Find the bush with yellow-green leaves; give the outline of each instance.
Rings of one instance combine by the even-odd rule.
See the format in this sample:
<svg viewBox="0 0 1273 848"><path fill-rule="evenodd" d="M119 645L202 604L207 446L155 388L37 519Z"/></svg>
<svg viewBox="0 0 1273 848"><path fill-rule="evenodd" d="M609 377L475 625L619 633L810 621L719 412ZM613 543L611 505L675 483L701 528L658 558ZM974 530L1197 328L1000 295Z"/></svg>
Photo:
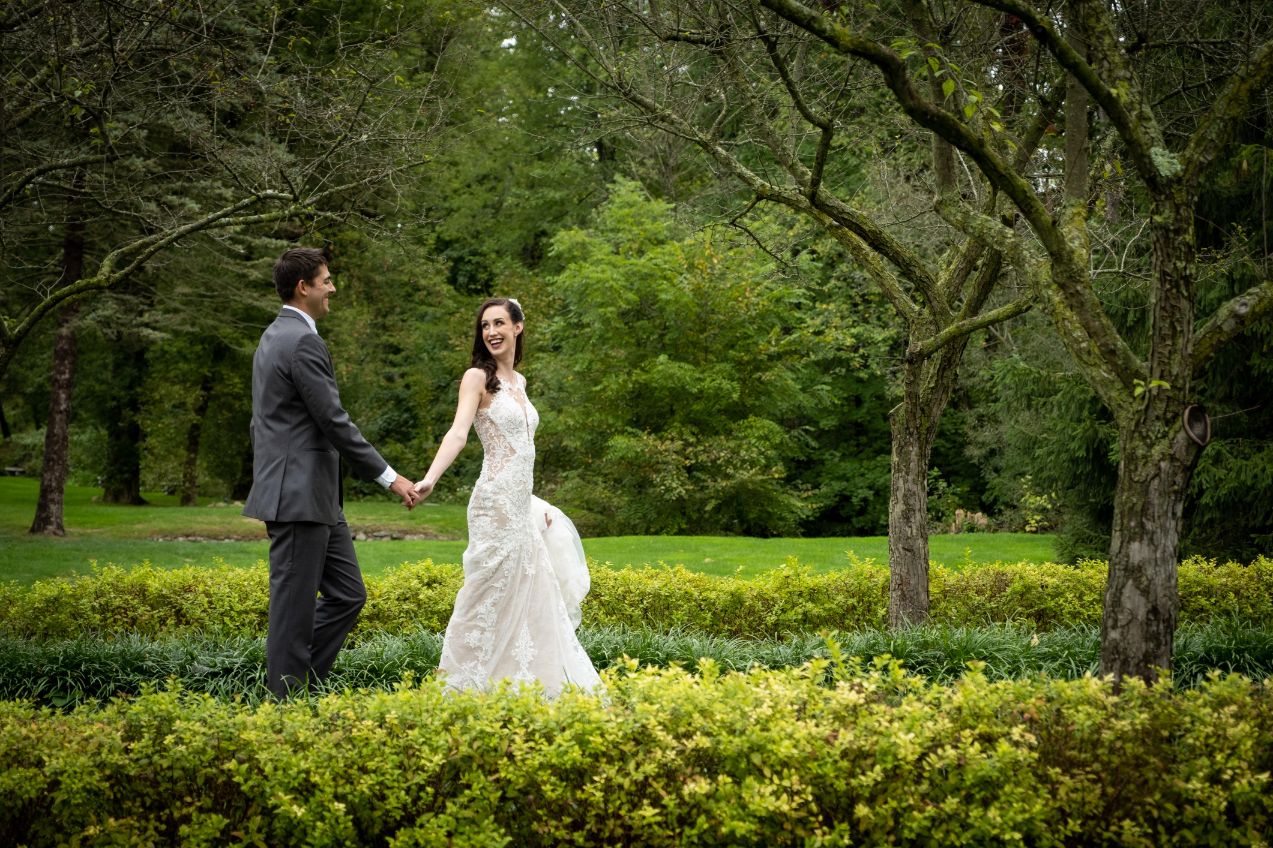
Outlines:
<svg viewBox="0 0 1273 848"><path fill-rule="evenodd" d="M642 627L657 630L683 629L742 638L883 627L886 620L888 573L885 565L855 561L834 572L816 573L793 562L750 579L708 576L679 567L613 569L592 564L592 590L583 608L585 625ZM159 635L195 631L229 634L262 634L266 625L268 582L265 566L243 569L222 565L172 569L103 567L86 576L37 582L31 586L0 585L0 634L23 639L69 638L86 633ZM1086 561L1076 565L995 562L953 570L935 565L931 573L931 610L934 623L973 627L992 622L1014 622L1040 630L1099 623L1106 563ZM371 632L444 629L463 578L459 567L425 560L367 580L369 597L352 638ZM1202 624L1215 619L1261 624L1273 621L1273 560L1262 557L1249 564L1219 563L1196 557L1182 562L1179 573L1180 623Z"/></svg>
<svg viewBox="0 0 1273 848"><path fill-rule="evenodd" d="M572 692L548 702L533 692L506 689L492 694L446 694L436 682L254 707L173 690L64 714L11 702L0 703L0 842L13 845L300 844L319 846L800 845L1266 845L1273 830L1273 684L1218 677L1189 692L1131 683L1118 695L1098 679L989 681L975 669L954 684L932 684L884 662L857 669L832 651L832 658L785 670L720 673L708 662L695 675L678 668L610 670L602 697Z"/></svg>

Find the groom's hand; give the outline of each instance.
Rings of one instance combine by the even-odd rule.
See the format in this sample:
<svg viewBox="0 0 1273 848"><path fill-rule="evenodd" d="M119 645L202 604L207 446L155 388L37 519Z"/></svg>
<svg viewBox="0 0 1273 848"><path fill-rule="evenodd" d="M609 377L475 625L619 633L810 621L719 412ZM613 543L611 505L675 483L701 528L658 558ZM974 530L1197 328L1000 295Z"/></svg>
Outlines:
<svg viewBox="0 0 1273 848"><path fill-rule="evenodd" d="M402 475L398 475L394 482L389 487L391 491L402 499L403 506L409 510L415 506L419 499L419 497L410 481Z"/></svg>

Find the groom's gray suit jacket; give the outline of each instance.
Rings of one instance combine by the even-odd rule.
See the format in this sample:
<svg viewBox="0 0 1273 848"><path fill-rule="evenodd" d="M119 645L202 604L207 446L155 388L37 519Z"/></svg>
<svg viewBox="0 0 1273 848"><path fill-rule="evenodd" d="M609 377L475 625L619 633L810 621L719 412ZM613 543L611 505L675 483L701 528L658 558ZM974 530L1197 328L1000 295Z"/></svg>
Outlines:
<svg viewBox="0 0 1273 848"><path fill-rule="evenodd" d="M341 519L340 457L344 457L355 476L369 480L378 478L388 464L360 433L341 404L330 355L324 342L297 312L284 308L263 334L253 360L251 437L254 451L254 479L242 514L265 521L337 524Z"/></svg>

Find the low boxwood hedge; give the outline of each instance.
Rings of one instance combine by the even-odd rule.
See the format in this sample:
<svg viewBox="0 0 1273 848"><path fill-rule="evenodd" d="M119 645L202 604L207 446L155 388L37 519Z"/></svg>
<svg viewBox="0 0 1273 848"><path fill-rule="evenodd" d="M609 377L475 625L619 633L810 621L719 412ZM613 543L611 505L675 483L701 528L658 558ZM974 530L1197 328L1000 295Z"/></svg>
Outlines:
<svg viewBox="0 0 1273 848"><path fill-rule="evenodd" d="M990 681L975 671L952 685L935 685L883 662L863 670L834 656L793 670L726 673L628 667L607 672L603 697L571 692L548 702L532 691L447 695L433 681L388 692L349 692L303 701L254 707L174 690L65 714L11 702L0 703L0 843L25 845L228 844L341 846L784 845L1266 845L1273 828L1273 684L1218 677L1189 692L1130 683L1119 695L1098 679Z"/></svg>
<svg viewBox="0 0 1273 848"><path fill-rule="evenodd" d="M883 627L886 619L888 568L870 561L852 561L842 570L819 574L792 562L752 579L712 577L677 567L611 569L593 563L591 592L583 607L585 625L682 629L742 638ZM114 566L96 567L91 575L42 581L25 588L13 583L0 585L0 633L22 638L68 638L83 633L132 633L150 635L195 631L261 635L266 625L268 582L265 566L243 569L220 564L163 570L146 564L127 569ZM953 626L977 626L991 622L1017 622L1036 630L1099 624L1106 564L1087 560L1079 565L992 563L951 570L934 564L931 575L932 621ZM463 578L459 566L424 562L404 565L367 581L369 598L352 638L371 632L444 629ZM1273 621L1273 560L1262 557L1248 565L1193 558L1180 564L1180 622L1201 624L1219 618L1259 624Z"/></svg>

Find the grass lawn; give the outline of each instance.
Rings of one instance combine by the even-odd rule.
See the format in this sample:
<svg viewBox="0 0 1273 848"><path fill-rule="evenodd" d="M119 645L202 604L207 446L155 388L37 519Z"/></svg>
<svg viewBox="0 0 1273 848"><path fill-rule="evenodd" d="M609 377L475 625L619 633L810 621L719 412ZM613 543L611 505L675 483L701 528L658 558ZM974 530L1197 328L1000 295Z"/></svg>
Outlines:
<svg viewBox="0 0 1273 848"><path fill-rule="evenodd" d="M0 579L26 583L42 578L88 572L91 561L129 565L146 560L163 567L211 563L216 559L246 567L266 558L268 548L262 523L242 516L238 506L207 501L193 507L179 507L175 496L147 493L148 507L111 506L93 502L100 490L87 487L67 487L65 508L66 538L32 537L27 534L38 493L38 481L26 478L0 478ZM887 537L761 539L744 537L626 536L585 539L585 551L596 560L616 566L668 563L711 574L751 576L781 564L791 556L821 572L841 567L847 562L847 552L882 562L887 560ZM346 514L353 531L387 531L430 538L354 542L363 570L374 575L400 563L430 558L438 562L459 562L465 546L465 508L463 504L427 503L409 513L387 495L384 499L346 503ZM963 561L1047 561L1055 556L1052 536L1027 534L970 534L931 537L931 559L956 568ZM206 537L217 541L180 541L179 536Z"/></svg>

